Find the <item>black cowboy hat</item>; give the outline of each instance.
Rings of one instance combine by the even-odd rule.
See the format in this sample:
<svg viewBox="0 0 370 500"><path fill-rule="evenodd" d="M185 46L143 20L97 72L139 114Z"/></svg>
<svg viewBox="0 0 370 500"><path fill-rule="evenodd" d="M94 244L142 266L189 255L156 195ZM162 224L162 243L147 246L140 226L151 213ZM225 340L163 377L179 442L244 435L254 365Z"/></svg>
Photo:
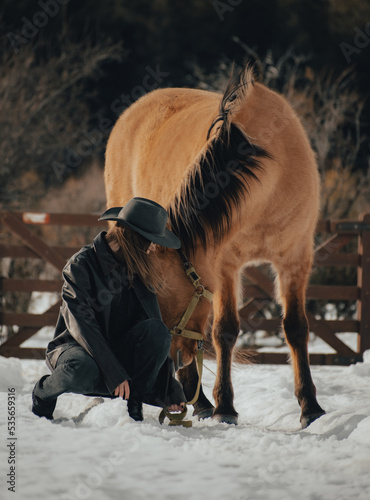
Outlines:
<svg viewBox="0 0 370 500"><path fill-rule="evenodd" d="M168 213L161 205L151 200L139 197L134 197L123 207L114 207L106 210L98 220L110 220L115 221L134 230L152 242L165 247L177 249L181 247L181 243L177 236L166 227L168 217Z"/></svg>

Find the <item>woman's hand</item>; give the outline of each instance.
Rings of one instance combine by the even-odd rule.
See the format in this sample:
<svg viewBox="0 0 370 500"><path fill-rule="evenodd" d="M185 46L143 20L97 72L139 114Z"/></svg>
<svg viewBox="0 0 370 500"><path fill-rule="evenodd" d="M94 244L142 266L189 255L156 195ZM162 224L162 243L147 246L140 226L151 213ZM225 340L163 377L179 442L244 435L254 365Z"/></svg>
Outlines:
<svg viewBox="0 0 370 500"><path fill-rule="evenodd" d="M114 391L114 395L128 400L130 395L130 389L128 380L125 380L125 381L118 385Z"/></svg>
<svg viewBox="0 0 370 500"><path fill-rule="evenodd" d="M180 412L184 411L185 405L185 403L183 402L178 405L177 404L173 404L169 407L169 411L173 412L176 411Z"/></svg>

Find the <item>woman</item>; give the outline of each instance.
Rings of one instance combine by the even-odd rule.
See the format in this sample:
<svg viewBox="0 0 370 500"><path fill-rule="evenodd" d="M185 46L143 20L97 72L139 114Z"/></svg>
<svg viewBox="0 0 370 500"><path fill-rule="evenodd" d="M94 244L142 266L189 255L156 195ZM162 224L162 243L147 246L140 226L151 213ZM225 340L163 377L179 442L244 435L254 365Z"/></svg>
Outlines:
<svg viewBox="0 0 370 500"><path fill-rule="evenodd" d="M169 331L161 319L156 293L166 293L161 276L153 264L153 253L158 245L170 248L180 248L180 241L166 226L168 216L165 209L153 201L142 198L133 198L123 207L117 207L107 210L99 220L116 221L116 225L107 232L101 232L94 240L93 244L84 247L69 260L63 271L62 304L53 339L47 347L46 362L53 374L43 376L36 384L32 394L33 405L32 410L36 415L52 419L58 396L66 392L81 394L123 398L128 400L128 410L130 417L137 421L143 420L142 402L162 407L169 406L171 411L181 411L186 400L181 385L173 376L173 364L169 354L171 340Z"/></svg>

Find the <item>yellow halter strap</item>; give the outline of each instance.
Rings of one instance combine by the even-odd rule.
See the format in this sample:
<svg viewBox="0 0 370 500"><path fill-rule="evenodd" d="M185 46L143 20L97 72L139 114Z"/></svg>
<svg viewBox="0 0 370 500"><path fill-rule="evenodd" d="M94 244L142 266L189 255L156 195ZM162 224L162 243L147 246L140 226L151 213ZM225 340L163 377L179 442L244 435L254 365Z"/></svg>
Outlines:
<svg viewBox="0 0 370 500"><path fill-rule="evenodd" d="M213 294L202 285L200 283L200 277L197 273L193 265L188 261L180 249L178 252L183 263L184 269L187 275L194 287L195 291L188 306L179 323L171 329L171 334L191 339L197 340L198 344L196 350L196 362L198 374L198 382L195 394L191 401L187 402L187 405L194 405L199 396L203 367L203 356L204 352L203 345L203 337L201 333L186 329L185 328L197 305L201 297L206 298L211 304L213 299ZM184 411L179 414L173 414L168 411L168 407L163 409L159 417L161 425L167 415L170 420L169 426L179 425L191 427L192 422L183 420L187 412L186 405Z"/></svg>

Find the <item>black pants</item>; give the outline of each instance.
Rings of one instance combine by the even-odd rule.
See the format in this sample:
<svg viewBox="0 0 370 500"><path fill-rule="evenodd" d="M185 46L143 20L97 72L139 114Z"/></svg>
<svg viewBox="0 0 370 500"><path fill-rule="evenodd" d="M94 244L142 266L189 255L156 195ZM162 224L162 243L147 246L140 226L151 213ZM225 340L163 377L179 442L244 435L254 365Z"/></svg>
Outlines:
<svg viewBox="0 0 370 500"><path fill-rule="evenodd" d="M123 335L114 350L115 354L131 378L130 385L130 397L157 406L163 406L169 375L166 362L169 352L171 339L168 328L159 319L148 319L139 323ZM80 346L72 346L63 352L57 360L56 368L51 375L38 382L35 387L35 395L45 401L55 400L59 395L69 392L79 394L109 397L116 397L107 390L102 374L95 360Z"/></svg>

